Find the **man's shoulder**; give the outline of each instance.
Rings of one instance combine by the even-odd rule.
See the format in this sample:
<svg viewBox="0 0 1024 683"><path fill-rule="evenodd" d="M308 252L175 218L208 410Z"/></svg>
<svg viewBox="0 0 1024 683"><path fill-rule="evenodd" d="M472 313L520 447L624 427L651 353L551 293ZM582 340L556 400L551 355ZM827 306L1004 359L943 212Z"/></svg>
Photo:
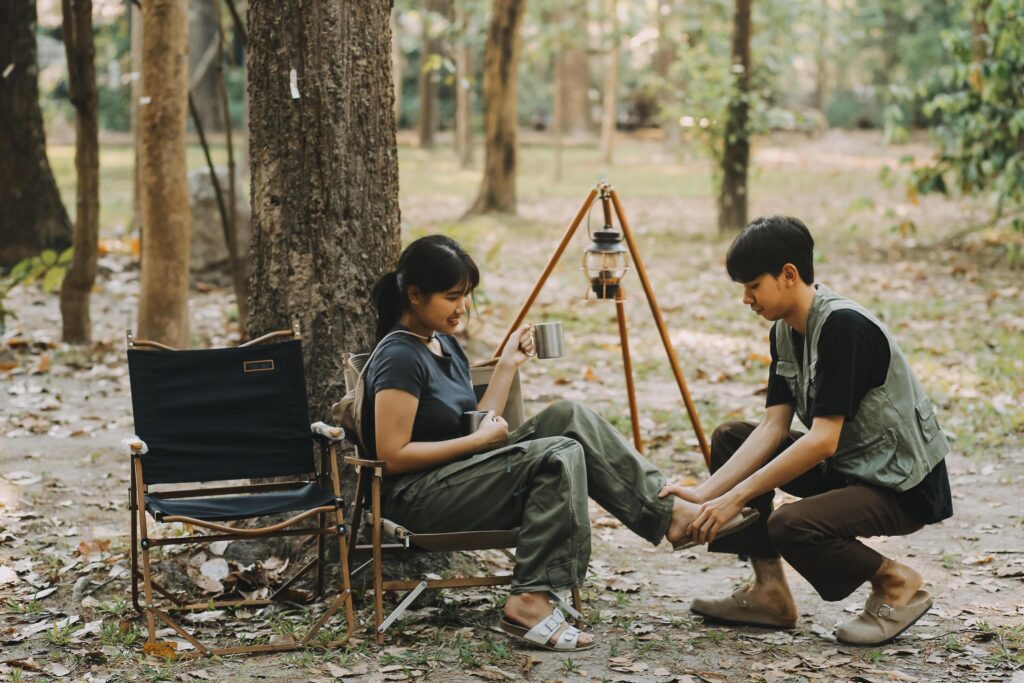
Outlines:
<svg viewBox="0 0 1024 683"><path fill-rule="evenodd" d="M871 318L859 311L853 308L837 308L828 315L824 323L824 329L831 331L856 332L882 330Z"/></svg>

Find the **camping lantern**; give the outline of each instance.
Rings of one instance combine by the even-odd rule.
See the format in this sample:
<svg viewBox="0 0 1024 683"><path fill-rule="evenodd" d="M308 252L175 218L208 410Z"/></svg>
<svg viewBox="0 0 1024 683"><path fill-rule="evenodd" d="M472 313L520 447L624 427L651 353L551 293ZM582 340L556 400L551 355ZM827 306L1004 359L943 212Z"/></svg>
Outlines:
<svg viewBox="0 0 1024 683"><path fill-rule="evenodd" d="M585 298L589 300L591 291L599 299L615 299L619 292L621 281L629 267L629 251L623 240L623 234L609 225L605 225L604 229L595 231L590 234L591 242L583 252L583 269L590 283L590 287Z"/></svg>

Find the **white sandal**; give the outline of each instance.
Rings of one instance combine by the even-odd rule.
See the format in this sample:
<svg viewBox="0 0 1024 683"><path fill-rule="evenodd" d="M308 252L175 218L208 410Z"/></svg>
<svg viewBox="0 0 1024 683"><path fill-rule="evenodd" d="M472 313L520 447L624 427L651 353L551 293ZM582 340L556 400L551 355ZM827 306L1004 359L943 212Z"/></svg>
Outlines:
<svg viewBox="0 0 1024 683"><path fill-rule="evenodd" d="M525 641L536 647L554 651L580 651L592 648L596 642L580 644L578 640L581 631L568 624L554 643L550 643L550 638L565 622L565 618L561 610L555 608L551 615L529 629L509 621L502 615L498 626L508 634Z"/></svg>

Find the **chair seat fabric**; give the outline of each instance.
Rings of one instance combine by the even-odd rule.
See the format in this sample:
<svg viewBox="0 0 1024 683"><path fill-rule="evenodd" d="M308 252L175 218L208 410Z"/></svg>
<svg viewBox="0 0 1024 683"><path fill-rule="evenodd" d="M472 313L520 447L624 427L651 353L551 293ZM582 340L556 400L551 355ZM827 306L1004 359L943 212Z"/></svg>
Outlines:
<svg viewBox="0 0 1024 683"><path fill-rule="evenodd" d="M301 487L290 490L230 496L220 496L201 498L163 499L155 494L145 496L146 509L158 522L165 516L184 516L207 521L220 521L237 520L279 513L303 511L333 503L335 497L331 491L314 483L309 483Z"/></svg>

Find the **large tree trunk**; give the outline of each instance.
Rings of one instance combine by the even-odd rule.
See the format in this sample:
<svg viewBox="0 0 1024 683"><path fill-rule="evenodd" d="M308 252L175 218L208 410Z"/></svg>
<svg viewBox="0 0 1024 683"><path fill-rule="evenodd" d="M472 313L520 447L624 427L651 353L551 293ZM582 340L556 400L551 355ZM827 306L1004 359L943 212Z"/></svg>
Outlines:
<svg viewBox="0 0 1024 683"><path fill-rule="evenodd" d="M95 63L95 52L92 28L92 0L63 0L63 34L68 66L70 98L76 112L76 215L74 229L74 255L61 287L60 303L63 325L63 340L68 343L85 344L91 342L90 295L96 276L99 217L99 175L97 98Z"/></svg>
<svg viewBox="0 0 1024 683"><path fill-rule="evenodd" d="M473 117L473 62L469 42L469 13L465 7L456 8L458 32L457 42L454 48L456 72L456 123L455 130L456 150L462 169L472 168L473 163L474 149L472 123Z"/></svg>
<svg viewBox="0 0 1024 683"><path fill-rule="evenodd" d="M750 149L749 108L747 98L750 88L751 49L751 0L735 0L734 25L732 44L732 62L735 79L733 91L728 110L721 170L722 179L719 197L719 232L726 233L742 229L747 224L748 191L747 182Z"/></svg>
<svg viewBox="0 0 1024 683"><path fill-rule="evenodd" d="M191 217L186 165L187 75L187 20L186 3L181 0L146 0L142 5L143 33L143 95L140 110L140 142L142 229L141 289L139 307L139 336L177 347L188 347L188 296Z"/></svg>
<svg viewBox="0 0 1024 683"><path fill-rule="evenodd" d="M404 62L399 33L400 29L399 16L399 8L392 8L390 18L390 28L392 36L391 48L392 68L392 73L394 88L394 109L396 122L398 128L401 120L401 108Z"/></svg>
<svg viewBox="0 0 1024 683"><path fill-rule="evenodd" d="M400 248L397 150L394 117L379 115L392 109L394 96L390 55L389 0L364 0L340 3L327 0L252 0L249 17L250 57L248 74L251 112L252 200L252 230L249 333L253 336L289 327L293 315L302 323L311 418L326 419L328 406L344 393L342 351L365 351L372 347L375 317L370 295L373 284L384 271L394 268ZM298 99L285 88L292 68L297 69Z"/></svg>
<svg viewBox="0 0 1024 683"><path fill-rule="evenodd" d="M46 154L46 146L42 115L39 105L37 52L35 32L37 20L35 0L3 0L0 4L0 267L8 267L45 249L63 250L71 245L71 224L60 197Z"/></svg>
<svg viewBox="0 0 1024 683"><path fill-rule="evenodd" d="M419 146L424 149L434 148L438 120L436 103L438 70L434 57L440 53L440 43L432 35L433 21L438 4L437 0L427 0L422 16L422 25L420 63L418 82L419 110L418 130L419 134Z"/></svg>
<svg viewBox="0 0 1024 683"><path fill-rule="evenodd" d="M479 193L469 213L482 213L494 211L514 213L516 209L517 125L517 69L520 45L519 31L527 0L494 0L485 54L483 87L485 122L485 153L484 172Z"/></svg>
<svg viewBox="0 0 1024 683"><path fill-rule="evenodd" d="M194 106L206 132L223 132L223 115L221 99L219 94L217 70L218 53L217 48L219 29L219 0L189 0L188 27L189 84Z"/></svg>
<svg viewBox="0 0 1024 683"><path fill-rule="evenodd" d="M603 109L601 137L601 150L603 163L611 165L613 161L614 143L614 136L617 119L617 84L619 53L619 24L617 14L617 0L609 0L610 44L604 80Z"/></svg>

